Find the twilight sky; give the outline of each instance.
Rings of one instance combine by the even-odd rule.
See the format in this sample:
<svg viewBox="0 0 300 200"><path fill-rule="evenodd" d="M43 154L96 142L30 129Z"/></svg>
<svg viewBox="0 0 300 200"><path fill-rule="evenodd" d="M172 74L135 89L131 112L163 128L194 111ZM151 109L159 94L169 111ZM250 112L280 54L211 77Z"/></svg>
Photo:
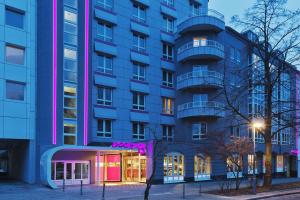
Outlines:
<svg viewBox="0 0 300 200"><path fill-rule="evenodd" d="M232 16L235 15L239 15L242 17L245 10L246 9L252 6L256 1L257 0L210 0L209 3L209 8L214 9L221 13L225 15L226 24L230 26L230 21ZM300 0L288 0L288 4L287 4L289 9L300 9Z"/></svg>

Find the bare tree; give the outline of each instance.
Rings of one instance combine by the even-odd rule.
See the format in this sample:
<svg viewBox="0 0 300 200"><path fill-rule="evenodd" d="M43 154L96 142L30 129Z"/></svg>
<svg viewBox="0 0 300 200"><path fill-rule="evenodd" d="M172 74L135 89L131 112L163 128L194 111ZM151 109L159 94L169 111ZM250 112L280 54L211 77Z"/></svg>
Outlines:
<svg viewBox="0 0 300 200"><path fill-rule="evenodd" d="M232 17L232 22L244 31L251 30L250 35L255 36L248 40L249 50L248 54L253 55L251 61L241 68L232 70L226 62L224 65L224 92L228 107L233 113L239 116L243 124L251 124L253 120L258 118L264 122L264 128L260 132L264 139L265 147L265 162L266 172L264 176L264 186L268 188L272 185L272 139L287 130L291 131L299 121L295 116L296 109L295 86L295 77L296 66L300 60L300 10L293 11L286 9L287 0L257 0L255 4L247 10L243 18L236 16ZM251 107L249 113L240 109L239 105L250 97L248 95L262 98L261 102L256 103L255 107ZM228 82L227 77L235 73L240 78L235 85Z"/></svg>
<svg viewBox="0 0 300 200"><path fill-rule="evenodd" d="M225 131L221 131L223 132L218 132L210 133L209 138L211 142L211 149L214 149L215 153L215 155L220 157L223 160L227 162L227 170L233 173L233 175L235 179L235 189L238 190L241 182L240 176L241 174L243 163L242 164L243 157L254 152L252 151L253 147L252 144L248 137L232 137L231 139L227 139L229 138Z"/></svg>

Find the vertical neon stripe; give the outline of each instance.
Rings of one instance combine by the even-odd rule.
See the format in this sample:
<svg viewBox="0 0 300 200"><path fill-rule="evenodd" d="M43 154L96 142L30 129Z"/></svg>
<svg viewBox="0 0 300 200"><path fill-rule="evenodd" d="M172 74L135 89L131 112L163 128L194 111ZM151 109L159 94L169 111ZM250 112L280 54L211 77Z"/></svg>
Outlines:
<svg viewBox="0 0 300 200"><path fill-rule="evenodd" d="M53 0L53 42L53 81L52 79L53 85L53 104L52 129L53 139L52 143L55 144L57 143L57 0Z"/></svg>
<svg viewBox="0 0 300 200"><path fill-rule="evenodd" d="M296 144L297 154L299 158L299 145L298 147L299 143L298 145L299 137L298 139L299 135L298 137L299 126L298 128L299 124L298 126L299 120L299 94L300 96L299 91L300 90L299 85L300 83L299 82L300 74L296 74L296 142L295 142Z"/></svg>
<svg viewBox="0 0 300 200"><path fill-rule="evenodd" d="M84 131L83 129L84 137L84 145L87 145L88 141L88 100L89 90L88 92L89 86L88 88L88 83L89 73L88 75L89 67L89 0L86 0L85 3L85 67L84 86Z"/></svg>

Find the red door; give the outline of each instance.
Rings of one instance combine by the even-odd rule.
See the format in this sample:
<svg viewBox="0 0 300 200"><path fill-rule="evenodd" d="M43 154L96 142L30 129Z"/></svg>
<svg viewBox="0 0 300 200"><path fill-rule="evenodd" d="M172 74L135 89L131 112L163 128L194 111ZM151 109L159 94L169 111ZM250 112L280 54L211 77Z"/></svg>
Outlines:
<svg viewBox="0 0 300 200"><path fill-rule="evenodd" d="M106 167L107 173L107 181L121 181L121 170L120 166L121 156L119 155L106 155L106 163L107 169Z"/></svg>

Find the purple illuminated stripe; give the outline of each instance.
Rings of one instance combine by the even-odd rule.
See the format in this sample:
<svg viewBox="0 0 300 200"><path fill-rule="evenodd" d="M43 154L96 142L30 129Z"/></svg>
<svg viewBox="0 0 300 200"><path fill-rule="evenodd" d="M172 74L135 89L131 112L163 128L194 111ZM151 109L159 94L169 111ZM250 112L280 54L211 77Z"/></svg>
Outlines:
<svg viewBox="0 0 300 200"><path fill-rule="evenodd" d="M295 126L296 130L296 148L295 150L291 150L291 153L298 155L299 153L298 141L299 137L298 134L299 128L298 126L299 120L298 116L299 118L299 95L300 95L299 91L300 87L299 89L299 84L300 74L296 74L296 128Z"/></svg>
<svg viewBox="0 0 300 200"><path fill-rule="evenodd" d="M57 0L53 0L53 42L53 84L53 108L52 125L52 129L53 139L52 143L55 144L57 143Z"/></svg>
<svg viewBox="0 0 300 200"><path fill-rule="evenodd" d="M84 137L84 145L87 145L88 135L88 94L89 96L88 87L88 80L89 74L88 76L89 66L89 0L86 0L85 3L85 69L84 88L84 131L83 129Z"/></svg>

